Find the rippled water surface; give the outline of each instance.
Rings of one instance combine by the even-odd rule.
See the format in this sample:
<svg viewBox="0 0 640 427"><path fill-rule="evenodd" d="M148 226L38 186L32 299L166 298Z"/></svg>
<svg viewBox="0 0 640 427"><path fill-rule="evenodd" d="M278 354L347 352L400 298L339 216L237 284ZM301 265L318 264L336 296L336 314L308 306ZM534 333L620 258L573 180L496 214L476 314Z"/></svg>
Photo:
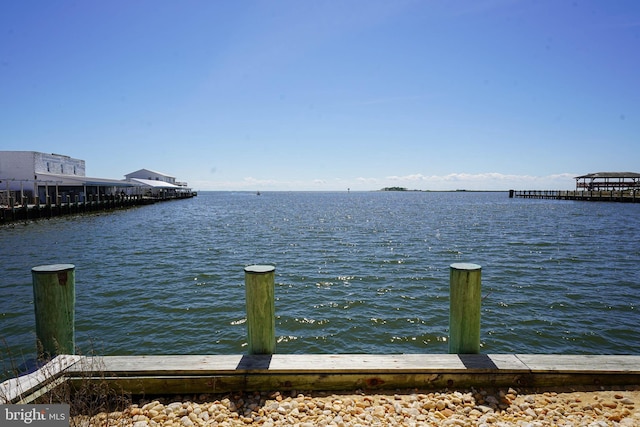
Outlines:
<svg viewBox="0 0 640 427"><path fill-rule="evenodd" d="M630 204L510 199L506 193L355 192L347 193L266 192L259 196L252 193L206 192L193 199L168 202L120 211L0 226L2 274L0 278L0 334L2 354L27 358L36 352L31 268L37 265L67 263L76 265L76 343L80 353L119 354L233 354L246 352L246 335L243 267L252 264L276 265L276 328L278 353L444 353L448 352L449 265L456 262L470 262L482 265L482 351L486 353L559 353L640 354L640 205Z"/></svg>

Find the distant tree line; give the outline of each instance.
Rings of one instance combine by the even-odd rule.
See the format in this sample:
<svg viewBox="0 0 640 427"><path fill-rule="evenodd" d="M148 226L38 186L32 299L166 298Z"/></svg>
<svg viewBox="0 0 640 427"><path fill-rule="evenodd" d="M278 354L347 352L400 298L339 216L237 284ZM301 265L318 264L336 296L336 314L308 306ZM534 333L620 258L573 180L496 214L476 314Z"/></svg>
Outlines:
<svg viewBox="0 0 640 427"><path fill-rule="evenodd" d="M382 191L408 191L407 188L403 187L385 187L380 190Z"/></svg>

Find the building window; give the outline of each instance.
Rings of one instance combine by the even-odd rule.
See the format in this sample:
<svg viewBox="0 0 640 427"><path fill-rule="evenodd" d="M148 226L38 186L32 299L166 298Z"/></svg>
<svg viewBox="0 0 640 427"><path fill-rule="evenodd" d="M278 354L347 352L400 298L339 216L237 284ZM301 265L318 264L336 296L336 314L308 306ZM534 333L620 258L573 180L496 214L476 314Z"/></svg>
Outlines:
<svg viewBox="0 0 640 427"><path fill-rule="evenodd" d="M46 163L47 172L50 172L50 164L51 163L47 162Z"/></svg>

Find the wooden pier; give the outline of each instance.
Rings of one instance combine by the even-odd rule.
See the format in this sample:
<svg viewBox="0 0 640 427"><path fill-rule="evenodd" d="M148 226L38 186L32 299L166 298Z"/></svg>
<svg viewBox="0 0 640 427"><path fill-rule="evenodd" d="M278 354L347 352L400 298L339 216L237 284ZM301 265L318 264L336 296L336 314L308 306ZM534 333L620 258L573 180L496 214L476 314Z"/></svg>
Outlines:
<svg viewBox="0 0 640 427"><path fill-rule="evenodd" d="M509 198L544 199L564 200L585 201L612 202L640 203L640 190L629 190L623 191L607 190L587 190L575 191L553 190L509 190Z"/></svg>
<svg viewBox="0 0 640 427"><path fill-rule="evenodd" d="M217 394L240 391L366 391L405 389L435 390L440 389L467 389L471 387L508 387L549 389L576 386L598 389L640 384L640 356L626 355L455 354L280 354L276 355L179 355L157 356L86 356L60 355L35 372L0 383L0 403L30 403L46 392L69 381L71 385L90 382L109 386L119 392L134 395Z"/></svg>
<svg viewBox="0 0 640 427"><path fill-rule="evenodd" d="M74 202L69 200L63 201L61 195L55 202L51 201L44 203L37 201L30 203L25 196L18 204L15 200L10 200L9 205L0 205L0 225L6 223L14 221L40 219L73 214L78 214L127 208L151 204L162 201L174 200L194 197L196 192L186 192L184 193L178 193L169 197L154 197L135 195L130 196L126 195L89 196L87 201L80 202L77 198Z"/></svg>

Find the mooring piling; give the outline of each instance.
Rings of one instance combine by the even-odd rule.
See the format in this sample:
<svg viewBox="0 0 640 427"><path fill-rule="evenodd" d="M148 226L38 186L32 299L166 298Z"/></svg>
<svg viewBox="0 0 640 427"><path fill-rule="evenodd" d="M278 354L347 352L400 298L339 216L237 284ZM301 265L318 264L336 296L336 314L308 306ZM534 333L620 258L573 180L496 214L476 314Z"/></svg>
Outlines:
<svg viewBox="0 0 640 427"><path fill-rule="evenodd" d="M39 265L32 268L32 278L34 298L34 306L36 322L36 332L38 351L38 358L47 359L59 354L75 354L75 266L71 264Z"/></svg>
<svg viewBox="0 0 640 427"><path fill-rule="evenodd" d="M275 353L276 342L275 333L275 267L268 265L252 265L245 268L245 285L248 343L248 348L249 354L271 354Z"/></svg>
<svg viewBox="0 0 640 427"><path fill-rule="evenodd" d="M480 349L480 324L481 302L481 266L469 263L455 263L450 265L450 295L449 354L478 354Z"/></svg>
<svg viewBox="0 0 640 427"><path fill-rule="evenodd" d="M34 304L38 350L38 358L45 359L61 354L75 355L75 266L71 264L38 265L32 269ZM469 263L453 263L450 267L449 354L478 354L480 350L481 278L481 265ZM271 265L252 265L244 268L245 274L245 287L248 354L253 355L275 355L276 346L275 323L275 267Z"/></svg>

